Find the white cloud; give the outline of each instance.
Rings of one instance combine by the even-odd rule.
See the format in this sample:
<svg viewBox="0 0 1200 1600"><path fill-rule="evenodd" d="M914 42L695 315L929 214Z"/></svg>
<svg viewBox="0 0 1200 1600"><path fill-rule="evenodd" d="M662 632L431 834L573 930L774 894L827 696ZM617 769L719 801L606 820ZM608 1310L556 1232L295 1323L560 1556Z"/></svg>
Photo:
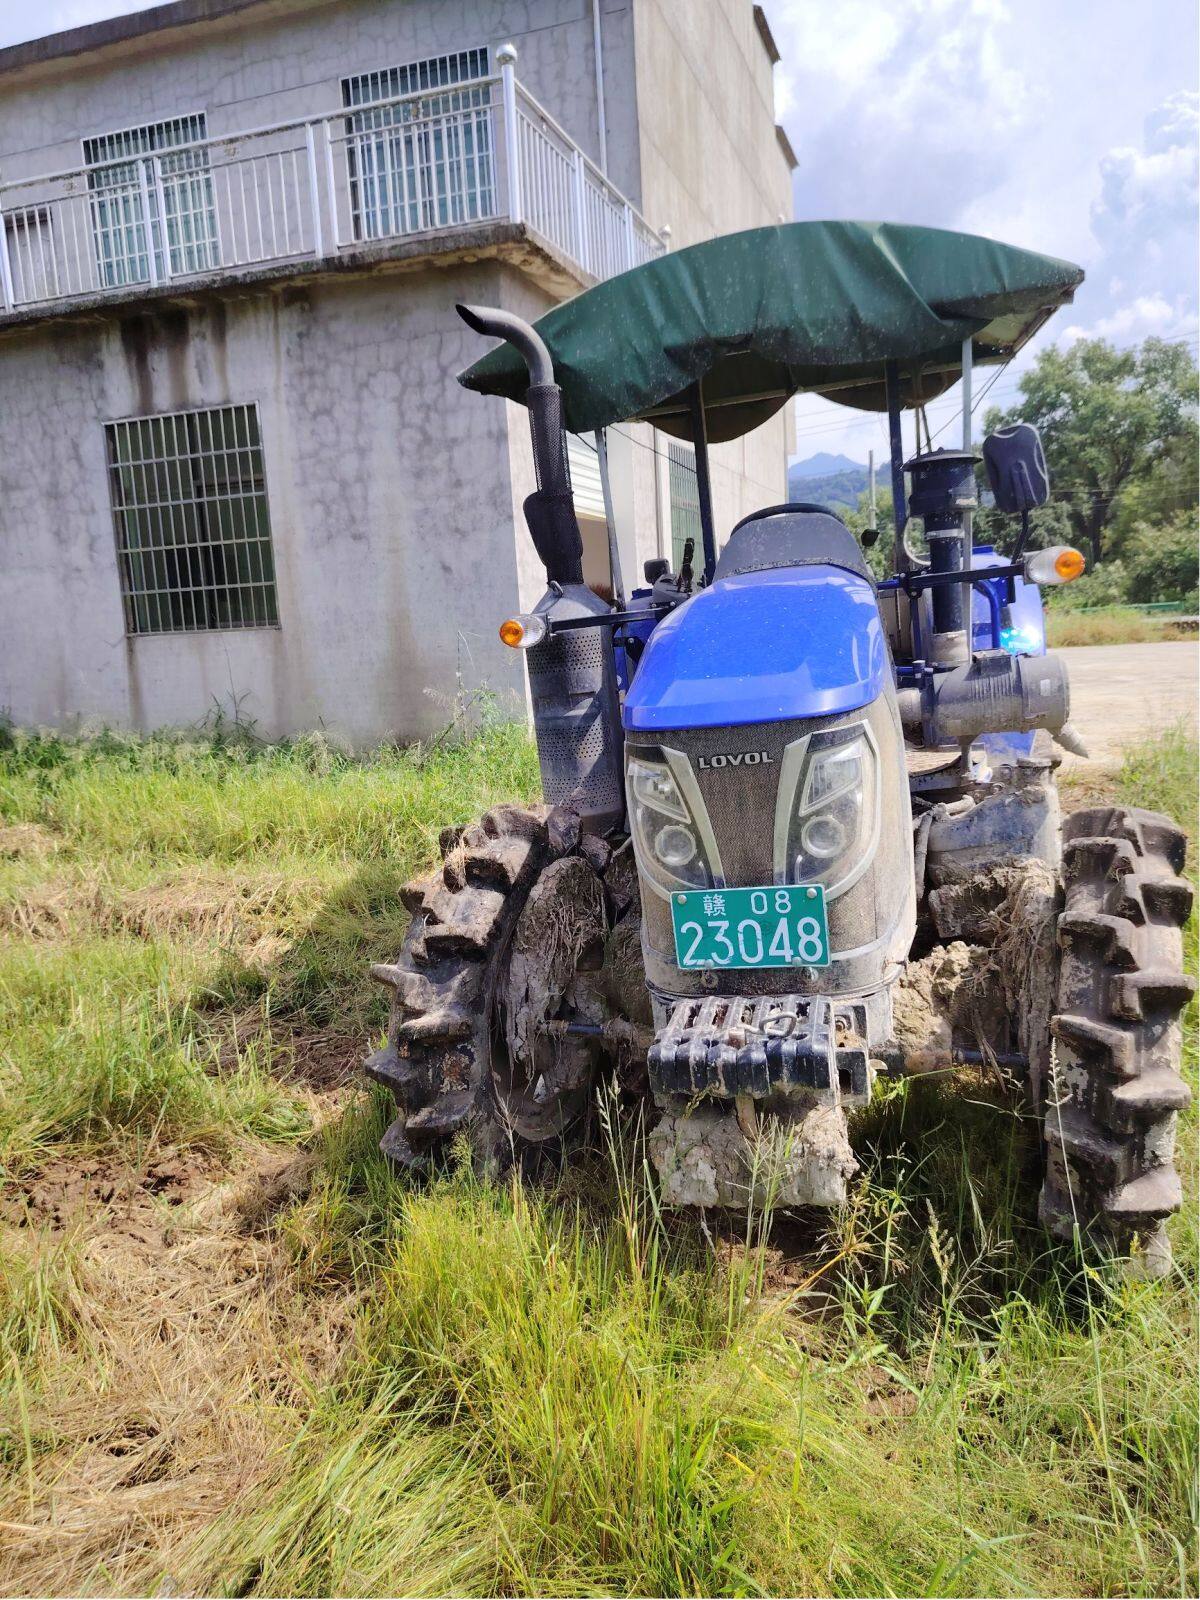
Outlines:
<svg viewBox="0 0 1200 1600"><path fill-rule="evenodd" d="M1162 227L1194 226L1200 194L1200 95L1185 91L1169 97L1146 121L1144 148L1118 147L1108 152L1099 163L1102 179L1101 198L1092 210L1096 236L1107 243L1125 240L1132 229L1154 242Z"/></svg>
<svg viewBox="0 0 1200 1600"><path fill-rule="evenodd" d="M1072 309L1051 320L998 382L1007 391L1041 348L1066 339L1099 335L1124 344L1149 336L1186 337L1196 331L1197 101L1194 70L1197 22L1194 0L1154 0L1153 19L1124 0L843 0L764 0L784 58L776 69L789 135L801 163L795 181L797 216L875 217L966 229L1079 262L1088 274ZM871 432L856 415L806 400L798 406L801 456L826 447L863 459Z"/></svg>
<svg viewBox="0 0 1200 1600"><path fill-rule="evenodd" d="M1107 150L1099 160L1100 188L1090 216L1098 253L1093 269L1096 284L1104 286L1107 309L1101 310L1099 294L1091 297L1099 313L1090 322L1075 322L1065 331L1064 338L1101 337L1126 345L1151 335L1176 339L1194 335L1197 328L1196 216L1200 206L1200 96L1191 91L1171 94L1146 118L1142 146L1120 145Z"/></svg>
<svg viewBox="0 0 1200 1600"><path fill-rule="evenodd" d="M1196 310L1167 300L1159 294L1139 296L1088 326L1072 323L1062 331L1059 342L1072 343L1081 338L1103 338L1120 345L1135 343L1151 336L1175 340L1188 338L1196 334L1199 323Z"/></svg>
<svg viewBox="0 0 1200 1600"><path fill-rule="evenodd" d="M1061 342L1073 343L1082 338L1097 337L1110 338L1127 337L1134 329L1149 326L1157 331L1170 322L1174 314L1172 306L1159 295L1139 296L1135 301L1089 326L1073 323L1067 326L1061 334Z"/></svg>
<svg viewBox="0 0 1200 1600"><path fill-rule="evenodd" d="M773 0L770 17L784 52L776 79L800 161L796 191L799 216L849 215L907 219L952 225L963 204L1004 175L1003 149L1013 130L1028 124L1038 97L1025 80L1006 41L1011 19L1005 0L839 0Z"/></svg>

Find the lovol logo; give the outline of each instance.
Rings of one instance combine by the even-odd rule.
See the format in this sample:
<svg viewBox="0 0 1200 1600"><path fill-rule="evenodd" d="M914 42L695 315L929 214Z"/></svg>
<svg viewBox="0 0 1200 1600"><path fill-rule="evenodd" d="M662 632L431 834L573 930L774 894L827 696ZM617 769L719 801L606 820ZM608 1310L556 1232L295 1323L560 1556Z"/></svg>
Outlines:
<svg viewBox="0 0 1200 1600"><path fill-rule="evenodd" d="M750 766L773 764L773 758L765 751L752 751L741 753L717 754L707 757L700 757L698 762L699 768L703 770L729 767Z"/></svg>

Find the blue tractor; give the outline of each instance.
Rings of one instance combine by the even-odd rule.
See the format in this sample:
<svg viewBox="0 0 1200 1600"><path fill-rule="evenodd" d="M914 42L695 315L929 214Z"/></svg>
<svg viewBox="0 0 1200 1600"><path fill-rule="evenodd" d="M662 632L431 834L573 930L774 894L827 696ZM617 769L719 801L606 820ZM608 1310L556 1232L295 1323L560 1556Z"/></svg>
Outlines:
<svg viewBox="0 0 1200 1600"><path fill-rule="evenodd" d="M855 1168L846 1112L867 1102L877 1077L976 1064L1017 1078L1045 1137L1039 1213L1052 1234L1082 1237L1155 1273L1170 1261L1162 1223L1181 1201L1173 1157L1175 1115L1189 1095L1179 1072L1179 1012L1189 995L1179 932L1190 906L1182 832L1162 815L1110 806L1059 817L1055 744L1077 751L1064 664L1045 649L1039 588L1083 571L1074 549L1026 549L1031 514L1050 494L1045 459L1032 428L1000 431L982 446L996 508L1013 516L1010 554L972 544L977 458L970 447L902 451L902 419L983 364L1006 362L1074 291L1083 274L1070 263L943 230L859 223L800 223L732 235L668 255L591 289L530 325L506 311L459 307L471 329L504 341L459 378L469 388L522 401L529 409L538 485L524 511L549 587L532 612L506 619L500 637L525 653L545 803L498 806L474 825L444 832L439 870L404 891L413 922L397 961L373 969L394 994L387 1044L366 1063L398 1105L382 1149L402 1166L424 1166L458 1136L487 1167L555 1160L592 1127L601 1077L653 1104L650 1147L666 1206L839 1206ZM821 505L783 503L744 516L717 544L707 446L746 434L803 390L888 416L896 529L891 570L879 578L846 523ZM702 550L646 564L645 585L625 596L614 554L613 604L585 585L564 434L595 432L637 419L694 443Z"/></svg>

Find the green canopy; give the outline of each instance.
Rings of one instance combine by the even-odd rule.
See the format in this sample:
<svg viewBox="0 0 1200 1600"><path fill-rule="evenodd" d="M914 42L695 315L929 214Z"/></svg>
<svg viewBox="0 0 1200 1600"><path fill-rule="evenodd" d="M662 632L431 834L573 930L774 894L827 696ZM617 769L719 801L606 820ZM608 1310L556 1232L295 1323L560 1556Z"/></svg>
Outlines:
<svg viewBox="0 0 1200 1600"><path fill-rule="evenodd" d="M931 228L864 222L801 222L737 233L670 253L599 284L547 313L535 324L552 354L569 430L582 433L639 417L683 438L692 437L688 390L701 379L709 440L718 442L738 437L766 420L796 392L811 391L862 409L885 410L884 362L897 361L904 405L924 403L957 381L963 340L971 336L976 362L1007 361L1057 307L1071 300L1084 272L1070 263L972 235ZM472 390L522 400L527 386L525 363L506 343L474 363L458 380Z"/></svg>

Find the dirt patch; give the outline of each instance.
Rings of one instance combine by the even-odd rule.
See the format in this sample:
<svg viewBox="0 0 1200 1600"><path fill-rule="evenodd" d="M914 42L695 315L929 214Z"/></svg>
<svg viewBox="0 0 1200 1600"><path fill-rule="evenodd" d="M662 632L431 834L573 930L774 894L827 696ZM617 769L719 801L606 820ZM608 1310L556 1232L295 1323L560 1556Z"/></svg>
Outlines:
<svg viewBox="0 0 1200 1600"><path fill-rule="evenodd" d="M909 1071L946 1070L951 1064L951 1045L1001 1052L1020 1051L1029 1058L1035 1088L1048 1057L1058 899L1056 876L1044 862L1031 859L1003 865L964 883L933 891L950 924L969 928L976 942L957 939L910 963L893 991L894 1035L906 1054Z"/></svg>
<svg viewBox="0 0 1200 1600"><path fill-rule="evenodd" d="M259 1051L262 1059L270 1059L272 1077L306 1089L319 1096L329 1095L354 1083L370 1047L362 1032L347 1033L336 1029L314 1029L285 1032L282 1021L272 1018L261 1003L236 1012L221 1012L207 1022L212 1031L207 1037L216 1041L217 1067L222 1072L233 1072L241 1055L252 1049Z"/></svg>
<svg viewBox="0 0 1200 1600"><path fill-rule="evenodd" d="M356 1080L367 1052L361 1035L350 1036L326 1030L291 1035L282 1044L282 1058L276 1062L276 1076L301 1084L319 1094L342 1088ZM280 1043L277 1039L275 1048L280 1049Z"/></svg>
<svg viewBox="0 0 1200 1600"><path fill-rule="evenodd" d="M1059 780L1060 794L1064 815L1074 810L1114 803L1117 797L1116 768L1108 768L1091 764L1080 764L1061 774Z"/></svg>
<svg viewBox="0 0 1200 1600"><path fill-rule="evenodd" d="M652 1005L647 987L641 937L641 921L635 911L631 911L609 932L601 978L605 995L613 1012L643 1026L653 1026Z"/></svg>
<svg viewBox="0 0 1200 1600"><path fill-rule="evenodd" d="M993 945L1006 934L1014 919L1014 908L1025 894L1034 868L1042 864L1029 859L999 863L988 868L968 867L960 880L947 882L929 891L928 902L940 938L974 944Z"/></svg>
<svg viewBox="0 0 1200 1600"><path fill-rule="evenodd" d="M729 1106L701 1105L664 1111L648 1138L648 1150L659 1177L662 1206L743 1209L751 1200L757 1208L834 1207L845 1201L846 1182L858 1168L848 1140L845 1115L840 1106L798 1103L783 1114L750 1112L755 1122L747 1128Z"/></svg>
<svg viewBox="0 0 1200 1600"><path fill-rule="evenodd" d="M252 1196L274 1209L299 1194L314 1158L261 1152L250 1167L231 1177L164 1149L141 1170L96 1161L51 1163L26 1189L28 1221L39 1214L51 1227L0 1227L5 1255L46 1272L59 1320L53 1351L37 1349L22 1370L22 1423L37 1449L0 1497L0 1593L201 1592L207 1586L190 1567L195 1547L222 1514L235 1510L269 1476L300 1425L314 1385L333 1372L347 1339L354 1296L341 1292L300 1300L290 1279L287 1255L270 1230L254 1227L247 1207Z"/></svg>
<svg viewBox="0 0 1200 1600"><path fill-rule="evenodd" d="M563 996L590 953L598 967L605 934L604 889L590 864L580 856L568 856L551 863L535 884L517 922L509 953L503 987L506 1039L511 1060L526 1066L535 1060L535 1044L546 1020L557 1015Z"/></svg>
<svg viewBox="0 0 1200 1600"><path fill-rule="evenodd" d="M34 1176L10 1183L0 1197L0 1219L19 1227L48 1228L55 1233L101 1221L106 1229L148 1242L163 1242L170 1229L170 1209L183 1205L218 1169L218 1162L200 1152L165 1145L141 1166L132 1166L117 1156L96 1156L79 1160L63 1158L51 1161Z"/></svg>

